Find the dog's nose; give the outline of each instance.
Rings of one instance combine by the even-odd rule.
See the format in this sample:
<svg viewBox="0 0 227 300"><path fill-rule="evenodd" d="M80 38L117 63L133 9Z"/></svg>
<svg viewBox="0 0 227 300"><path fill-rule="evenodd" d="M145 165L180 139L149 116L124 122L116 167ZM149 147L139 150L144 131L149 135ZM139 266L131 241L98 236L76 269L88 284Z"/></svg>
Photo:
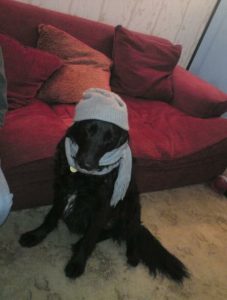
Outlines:
<svg viewBox="0 0 227 300"><path fill-rule="evenodd" d="M91 163L86 161L85 160L84 165L83 167L87 170L89 171L90 169L91 171L93 167Z"/></svg>
<svg viewBox="0 0 227 300"><path fill-rule="evenodd" d="M96 162L94 160L92 156L91 158L91 156L87 154L87 151L85 156L83 152L81 155L78 155L77 160L78 165L83 169L87 170L88 171L95 170L93 169L97 168Z"/></svg>
<svg viewBox="0 0 227 300"><path fill-rule="evenodd" d="M94 169L94 165L92 163L88 161L80 161L82 160L78 161L79 166L83 169L88 170L86 171L90 171Z"/></svg>

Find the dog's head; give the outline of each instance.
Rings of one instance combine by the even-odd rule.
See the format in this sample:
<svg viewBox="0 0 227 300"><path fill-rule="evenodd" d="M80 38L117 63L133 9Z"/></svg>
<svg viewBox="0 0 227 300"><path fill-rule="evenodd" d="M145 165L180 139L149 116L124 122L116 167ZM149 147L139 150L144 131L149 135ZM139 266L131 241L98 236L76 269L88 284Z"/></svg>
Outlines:
<svg viewBox="0 0 227 300"><path fill-rule="evenodd" d="M76 122L68 129L67 135L71 140L77 144L79 148L76 157L77 164L83 169L88 171L100 169L99 162L101 158L104 154L113 150L119 147L123 144L128 141L128 131L123 129L116 125L112 123L104 121L91 119L92 120L85 120Z"/></svg>
<svg viewBox="0 0 227 300"><path fill-rule="evenodd" d="M67 135L78 147L75 160L77 165L82 169L89 171L101 170L99 163L100 159L108 152L110 152L116 148L118 148L128 140L128 114L126 105L122 99L116 94L106 90L95 88L91 88L84 92L83 97L80 102L76 106L76 112L74 120L75 122L69 130Z"/></svg>

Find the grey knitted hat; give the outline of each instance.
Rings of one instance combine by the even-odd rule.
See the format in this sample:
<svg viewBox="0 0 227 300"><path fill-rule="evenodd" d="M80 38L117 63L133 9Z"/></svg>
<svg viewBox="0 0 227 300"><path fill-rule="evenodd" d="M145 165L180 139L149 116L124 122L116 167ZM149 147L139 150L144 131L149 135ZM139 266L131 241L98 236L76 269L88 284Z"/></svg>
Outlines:
<svg viewBox="0 0 227 300"><path fill-rule="evenodd" d="M84 120L93 119L105 121L112 123L126 130L130 129L129 128L128 121L128 114L126 105L120 97L116 94L112 92L103 89L97 88L90 88L83 93L83 97L76 107L76 114L74 120L75 122Z"/></svg>

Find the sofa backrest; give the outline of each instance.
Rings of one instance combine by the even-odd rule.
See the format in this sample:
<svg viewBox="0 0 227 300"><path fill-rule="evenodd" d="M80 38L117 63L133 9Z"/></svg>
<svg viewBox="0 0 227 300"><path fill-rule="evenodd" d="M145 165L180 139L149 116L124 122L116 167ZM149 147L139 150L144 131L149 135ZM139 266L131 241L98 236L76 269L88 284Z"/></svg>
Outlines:
<svg viewBox="0 0 227 300"><path fill-rule="evenodd" d="M38 38L37 26L41 23L50 24L68 32L69 33L92 47L104 53L111 58L112 51L114 27L112 26L89 20L79 17L65 14L23 3L12 0L0 0L0 32L11 36L28 46L36 47L36 43Z"/></svg>

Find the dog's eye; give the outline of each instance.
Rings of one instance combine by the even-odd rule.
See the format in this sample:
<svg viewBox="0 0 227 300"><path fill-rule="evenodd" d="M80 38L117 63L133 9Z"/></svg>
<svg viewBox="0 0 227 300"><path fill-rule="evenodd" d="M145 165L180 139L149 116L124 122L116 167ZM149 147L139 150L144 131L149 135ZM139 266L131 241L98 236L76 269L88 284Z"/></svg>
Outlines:
<svg viewBox="0 0 227 300"><path fill-rule="evenodd" d="M94 134L97 132L97 125L93 124L88 128L88 130L89 134L93 135Z"/></svg>

